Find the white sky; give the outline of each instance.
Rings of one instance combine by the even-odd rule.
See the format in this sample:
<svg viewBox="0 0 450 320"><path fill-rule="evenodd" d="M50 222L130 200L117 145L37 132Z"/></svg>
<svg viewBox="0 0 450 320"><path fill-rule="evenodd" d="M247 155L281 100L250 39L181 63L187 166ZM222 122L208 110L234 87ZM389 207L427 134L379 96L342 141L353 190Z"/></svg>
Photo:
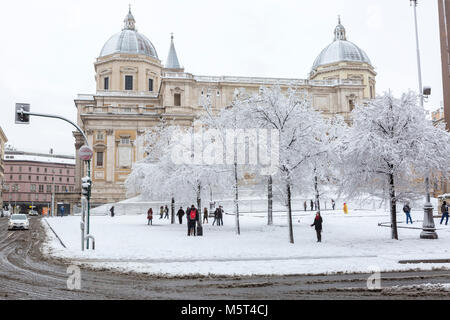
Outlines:
<svg viewBox="0 0 450 320"><path fill-rule="evenodd" d="M151 1L147 0L87 1L14 0L0 2L0 26L1 34L0 57L0 124L10 141L15 147L47 152L52 147L56 153L74 154L74 142L71 126L62 121L33 117L29 126L14 124L14 106L16 102L30 103L33 112L56 113L76 121L76 110L73 100L78 93L95 93L95 84L93 64L103 45L113 34L120 31L130 2L138 31L148 37L155 47L161 60L166 59L169 48L171 31L175 33L175 43L179 59L187 72L202 75L228 75L306 78L314 60L321 50L332 41L338 13L347 31L347 38L362 48L368 55L377 71L377 94L390 89L397 95L418 87L413 15L413 10L408 0L226 0L169 0ZM426 107L431 110L438 109L442 100L441 68L437 0L420 0L418 8L419 32L424 84L432 86L432 95Z"/></svg>

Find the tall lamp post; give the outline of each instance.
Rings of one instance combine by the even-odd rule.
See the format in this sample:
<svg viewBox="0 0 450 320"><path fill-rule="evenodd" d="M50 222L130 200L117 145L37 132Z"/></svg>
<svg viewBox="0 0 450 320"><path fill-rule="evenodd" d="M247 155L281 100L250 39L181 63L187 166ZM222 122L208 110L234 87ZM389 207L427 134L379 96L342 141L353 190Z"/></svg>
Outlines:
<svg viewBox="0 0 450 320"><path fill-rule="evenodd" d="M420 237L422 239L437 239L439 235L437 235L433 218L433 207L431 203L430 194L430 184L428 174L425 178L426 197L426 201L424 205L424 216L422 230ZM419 88L420 104L423 109L424 106L424 93L422 83L421 64L420 60L419 39L418 35L417 12L417 0L410 0L410 4L413 6L414 14L416 44L417 58L418 74Z"/></svg>

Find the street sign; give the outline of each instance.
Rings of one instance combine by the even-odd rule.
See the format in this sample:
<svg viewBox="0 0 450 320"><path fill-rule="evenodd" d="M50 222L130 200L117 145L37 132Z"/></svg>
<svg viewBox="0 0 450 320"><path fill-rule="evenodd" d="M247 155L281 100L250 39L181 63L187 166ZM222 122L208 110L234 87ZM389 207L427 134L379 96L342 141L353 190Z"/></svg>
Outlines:
<svg viewBox="0 0 450 320"><path fill-rule="evenodd" d="M29 124L30 122L30 116L27 114L25 114L21 111L25 111L29 112L30 110L30 104L18 103L16 103L15 108L15 123L18 124Z"/></svg>
<svg viewBox="0 0 450 320"><path fill-rule="evenodd" d="M84 145L79 150L79 158L84 161L87 161L92 159L93 153L92 148L91 150L88 146Z"/></svg>

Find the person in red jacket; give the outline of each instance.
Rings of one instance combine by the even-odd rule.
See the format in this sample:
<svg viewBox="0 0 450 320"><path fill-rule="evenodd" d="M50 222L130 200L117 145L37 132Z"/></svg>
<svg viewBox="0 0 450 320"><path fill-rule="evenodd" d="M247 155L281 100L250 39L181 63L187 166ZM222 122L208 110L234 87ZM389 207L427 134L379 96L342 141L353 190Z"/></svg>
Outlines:
<svg viewBox="0 0 450 320"><path fill-rule="evenodd" d="M152 225L153 215L152 207L151 209L150 207L147 213L148 225Z"/></svg>
<svg viewBox="0 0 450 320"><path fill-rule="evenodd" d="M188 236L192 235L196 236L196 226L197 222L199 219L199 213L197 209L193 204L190 209L186 212L188 224Z"/></svg>

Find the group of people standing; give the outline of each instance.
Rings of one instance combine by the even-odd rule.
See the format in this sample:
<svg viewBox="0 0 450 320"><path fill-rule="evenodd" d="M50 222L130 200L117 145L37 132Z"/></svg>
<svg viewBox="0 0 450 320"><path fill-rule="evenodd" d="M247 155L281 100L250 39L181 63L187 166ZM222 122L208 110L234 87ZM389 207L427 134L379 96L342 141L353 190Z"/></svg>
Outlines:
<svg viewBox="0 0 450 320"><path fill-rule="evenodd" d="M179 224L183 224L183 217L186 213L187 224L188 228L188 236L192 235L197 236L197 226L201 217L201 214L197 208L192 204L191 207L187 207L185 212L181 206L177 213ZM214 220L212 225L223 226L223 216L224 212L222 206L219 206L214 213ZM160 219L164 219L169 218L169 210L167 204L165 207L161 206L160 209ZM152 208L149 208L147 214L148 225L152 225L153 217L153 212ZM203 223L208 223L208 209L205 207L203 211Z"/></svg>
<svg viewBox="0 0 450 320"><path fill-rule="evenodd" d="M318 210L316 203L312 200L310 200L309 203L310 209L311 211ZM336 201L335 203L334 199L331 199L332 210L336 210L335 209ZM308 208L307 202L305 199L304 204L304 211L307 211L307 206Z"/></svg>
<svg viewBox="0 0 450 320"><path fill-rule="evenodd" d="M169 219L169 210L167 205L160 207L160 218L158 219ZM153 209L151 208L149 208L147 212L147 215L148 225L152 225L153 219Z"/></svg>

